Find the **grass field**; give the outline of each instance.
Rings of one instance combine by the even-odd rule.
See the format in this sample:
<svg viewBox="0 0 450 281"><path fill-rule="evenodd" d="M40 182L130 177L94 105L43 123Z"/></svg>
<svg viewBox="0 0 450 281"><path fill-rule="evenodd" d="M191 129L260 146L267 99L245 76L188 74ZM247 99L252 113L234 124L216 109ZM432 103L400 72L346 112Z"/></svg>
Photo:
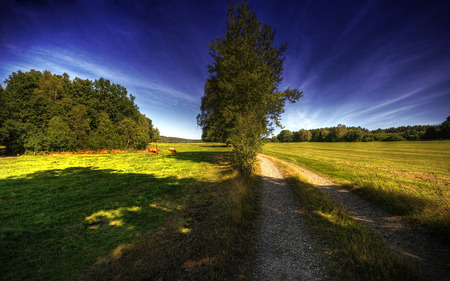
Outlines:
<svg viewBox="0 0 450 281"><path fill-rule="evenodd" d="M231 269L224 269L225 255L238 256L235 252L245 251L248 244L246 233L251 233L251 223L246 223L244 216L252 217L248 199L251 193L226 163L228 148L217 145L174 145L179 153L171 155L167 151L167 145L160 144L161 154L151 156L143 152L89 155L25 156L10 158L0 158L0 264L0 280L72 280L81 276L87 279L118 279L132 273L137 280L146 274L168 276L169 272L176 280L180 276L218 274L229 278L230 270L237 274L246 274L247 263L234 265ZM127 268L135 266L140 259L155 263L127 272ZM126 256L131 264L126 268L112 267L119 260L123 262ZM177 252L172 258L167 255L169 251ZM208 215L216 218L207 220ZM127 255L128 251L136 255Z"/></svg>
<svg viewBox="0 0 450 281"><path fill-rule="evenodd" d="M289 161L329 178L340 184L344 185L384 208L396 214L402 215L413 223L424 225L441 237L448 240L450 233L450 141L430 141L428 142L381 142L359 143L269 143L264 146L263 153Z"/></svg>

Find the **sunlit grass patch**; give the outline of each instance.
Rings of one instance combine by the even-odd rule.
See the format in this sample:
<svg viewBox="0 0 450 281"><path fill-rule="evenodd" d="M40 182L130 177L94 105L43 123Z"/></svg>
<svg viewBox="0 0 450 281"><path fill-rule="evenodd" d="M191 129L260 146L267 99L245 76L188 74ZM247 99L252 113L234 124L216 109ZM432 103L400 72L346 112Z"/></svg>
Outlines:
<svg viewBox="0 0 450 281"><path fill-rule="evenodd" d="M450 141L435 141L421 142L400 142L390 143L386 142L356 143L272 143L265 145L264 153L292 162L331 179L337 183L343 185L394 214L402 215L412 223L422 225L443 239L448 239L450 232Z"/></svg>
<svg viewBox="0 0 450 281"><path fill-rule="evenodd" d="M96 228L105 224L111 226L123 226L124 224L123 218L126 212L139 212L143 208L136 206L132 207L123 207L113 210L102 210L97 212L85 218L85 224L89 226L89 228Z"/></svg>

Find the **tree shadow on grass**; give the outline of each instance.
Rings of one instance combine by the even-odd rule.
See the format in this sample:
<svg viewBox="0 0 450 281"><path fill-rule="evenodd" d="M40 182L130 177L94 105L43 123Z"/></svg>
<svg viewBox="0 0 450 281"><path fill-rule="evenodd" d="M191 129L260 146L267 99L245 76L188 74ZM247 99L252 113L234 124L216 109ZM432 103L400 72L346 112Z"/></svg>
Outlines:
<svg viewBox="0 0 450 281"><path fill-rule="evenodd" d="M186 152L179 152L171 154L167 157L173 157L179 160L194 162L201 163L212 163L216 164L216 161L218 154L217 152L213 152L193 151L188 151Z"/></svg>
<svg viewBox="0 0 450 281"><path fill-rule="evenodd" d="M221 144L213 143L215 144L205 145L203 146L210 147L224 147L228 148L231 146L226 144Z"/></svg>
<svg viewBox="0 0 450 281"><path fill-rule="evenodd" d="M232 173L231 165L230 160L230 153L225 152L221 153L214 152L194 151L189 152L178 152L170 155L167 157L173 157L177 159L177 160L193 162L198 163L208 163L213 164L221 168L222 175L224 175Z"/></svg>
<svg viewBox="0 0 450 281"><path fill-rule="evenodd" d="M162 224L167 215L176 212L182 202L181 198L194 186L203 186L207 184L194 178L180 178L173 176L161 178L148 174L124 173L109 169L101 170L83 167L64 168L37 172L20 178L8 178L0 181L0 220L2 224L0 231L0 259L2 266L0 273L0 279L6 280L41 279L49 280L57 278L72 279L96 261L99 257L107 255L119 246L130 242Z"/></svg>

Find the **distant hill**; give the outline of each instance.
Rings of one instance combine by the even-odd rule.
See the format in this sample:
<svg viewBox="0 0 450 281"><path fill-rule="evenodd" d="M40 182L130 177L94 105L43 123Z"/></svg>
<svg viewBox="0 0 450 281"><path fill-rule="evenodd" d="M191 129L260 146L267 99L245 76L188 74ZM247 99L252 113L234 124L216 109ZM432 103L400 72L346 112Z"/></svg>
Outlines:
<svg viewBox="0 0 450 281"><path fill-rule="evenodd" d="M172 137L160 136L159 142L168 143L199 143L203 141L200 139L187 139L175 137Z"/></svg>

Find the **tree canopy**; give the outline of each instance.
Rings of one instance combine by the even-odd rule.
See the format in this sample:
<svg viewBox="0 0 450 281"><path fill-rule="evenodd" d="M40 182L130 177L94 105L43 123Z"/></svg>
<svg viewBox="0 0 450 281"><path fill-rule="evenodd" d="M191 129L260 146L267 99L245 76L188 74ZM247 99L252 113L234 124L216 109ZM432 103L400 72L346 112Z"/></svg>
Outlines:
<svg viewBox="0 0 450 281"><path fill-rule="evenodd" d="M205 84L201 107L201 112L197 117L198 125L203 128L202 140L207 141L219 141L233 145L235 156L235 164L241 163L239 170L248 171L262 143L261 139L273 130L274 125L280 126L280 118L286 101L295 102L302 96L302 92L297 89L287 89L280 92L278 88L282 80L283 64L285 58L283 54L286 49L286 43L279 46L274 45L275 30L269 25L261 23L250 9L246 0L235 6L229 3L228 18L226 24L227 30L223 38L216 37L209 45L213 63L208 68L210 75Z"/></svg>
<svg viewBox="0 0 450 281"><path fill-rule="evenodd" d="M77 78L71 80L67 74L59 75L52 74L48 71L43 72L32 70L28 72L13 72L5 81L6 85L5 89L0 88L0 144L5 145L7 153L12 154L22 153L26 151L34 152L45 151L70 151L88 149L94 150L105 149L119 149L144 148L149 141L156 141L159 137L159 130L154 128L151 119L140 113L132 95L128 95L126 88L102 78L94 81Z"/></svg>

